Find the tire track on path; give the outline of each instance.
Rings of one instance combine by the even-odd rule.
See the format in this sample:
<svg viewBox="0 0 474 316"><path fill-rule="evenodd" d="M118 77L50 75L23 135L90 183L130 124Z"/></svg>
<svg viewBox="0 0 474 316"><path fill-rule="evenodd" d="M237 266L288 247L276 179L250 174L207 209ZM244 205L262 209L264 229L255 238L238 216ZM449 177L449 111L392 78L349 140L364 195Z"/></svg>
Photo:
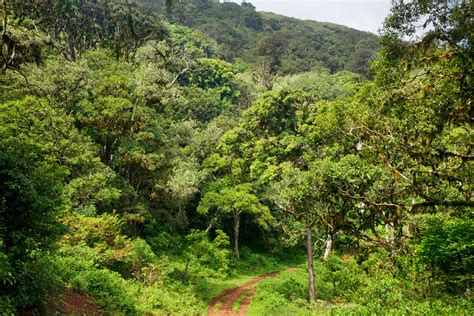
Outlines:
<svg viewBox="0 0 474 316"><path fill-rule="evenodd" d="M208 307L208 316L222 316L235 315L244 316L249 306L252 299L255 294L255 289L252 287L265 279L274 277L281 272L273 272L268 274L257 277L240 286L229 289L224 291L216 297L212 299ZM251 292L241 303L238 311L234 312L232 309L232 305L246 292ZM216 307L220 302L222 303L221 307L217 312L215 311Z"/></svg>

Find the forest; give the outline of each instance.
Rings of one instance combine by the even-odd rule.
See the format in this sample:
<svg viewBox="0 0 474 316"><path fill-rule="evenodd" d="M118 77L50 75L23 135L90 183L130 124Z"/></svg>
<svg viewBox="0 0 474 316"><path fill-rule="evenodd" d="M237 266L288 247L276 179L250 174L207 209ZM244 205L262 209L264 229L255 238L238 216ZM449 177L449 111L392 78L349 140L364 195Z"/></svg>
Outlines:
<svg viewBox="0 0 474 316"><path fill-rule="evenodd" d="M258 10L250 3L224 3L214 0L0 0L0 315L389 315L473 315L474 251L473 95L474 91L474 2L470 0L393 0L391 11L377 35L326 22L304 21Z"/></svg>

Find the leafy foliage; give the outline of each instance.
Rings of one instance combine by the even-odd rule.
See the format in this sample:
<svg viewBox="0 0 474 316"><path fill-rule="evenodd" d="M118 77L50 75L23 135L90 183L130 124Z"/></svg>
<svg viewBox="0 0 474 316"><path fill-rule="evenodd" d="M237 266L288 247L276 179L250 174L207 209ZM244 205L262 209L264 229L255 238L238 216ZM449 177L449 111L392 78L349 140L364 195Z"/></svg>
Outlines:
<svg viewBox="0 0 474 316"><path fill-rule="evenodd" d="M218 45L224 59L230 61L237 58L242 59L248 63L253 64L259 56L269 59L271 66L270 71L282 74L296 73L318 69L322 67L329 69L333 72L344 69L367 75L368 65L378 47L377 38L374 34L358 31L335 24L310 21L303 21L274 14L257 12L251 3L244 3L240 5L231 2L223 3L206 0L182 1L171 10L169 17L171 21L196 29L214 40ZM158 1L151 3L140 1L149 8L164 6L163 1Z"/></svg>
<svg viewBox="0 0 474 316"><path fill-rule="evenodd" d="M307 266L299 266L261 284L249 312L258 314L465 314L472 311L473 254L472 145L472 3L468 1L396 1L381 33L382 47L369 70L367 62L378 48L375 36L331 24L297 20L256 11L252 5L202 0L184 1L2 1L0 111L0 311L11 315L19 311L41 313L66 287L92 295L103 312L114 314L201 314L216 292L263 273L282 269L279 261L289 257L301 265L302 245L306 247ZM230 256L232 240L235 256Z"/></svg>

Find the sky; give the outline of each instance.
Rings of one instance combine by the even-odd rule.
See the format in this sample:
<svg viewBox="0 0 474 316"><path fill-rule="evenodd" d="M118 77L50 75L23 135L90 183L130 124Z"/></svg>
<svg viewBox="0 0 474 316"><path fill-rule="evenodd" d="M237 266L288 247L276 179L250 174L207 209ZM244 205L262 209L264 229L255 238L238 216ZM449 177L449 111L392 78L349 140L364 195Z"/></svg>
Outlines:
<svg viewBox="0 0 474 316"><path fill-rule="evenodd" d="M302 19L308 19L325 22L331 22L348 26L360 30L376 33L381 26L391 7L391 0L247 0L257 7L257 11L268 11L284 15ZM240 3L240 0L234 1Z"/></svg>

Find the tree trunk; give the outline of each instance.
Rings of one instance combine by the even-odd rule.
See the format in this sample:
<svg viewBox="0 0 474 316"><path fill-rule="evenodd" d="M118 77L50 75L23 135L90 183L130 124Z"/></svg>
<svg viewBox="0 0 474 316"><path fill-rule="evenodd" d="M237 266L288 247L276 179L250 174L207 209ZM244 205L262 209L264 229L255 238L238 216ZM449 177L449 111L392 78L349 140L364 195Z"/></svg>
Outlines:
<svg viewBox="0 0 474 316"><path fill-rule="evenodd" d="M332 250L333 242L333 236L331 231L329 230L327 234L326 245L326 247L324 255L324 259L328 258Z"/></svg>
<svg viewBox="0 0 474 316"><path fill-rule="evenodd" d="M8 13L7 2L6 0L2 0L3 13L2 28L2 41L6 40L5 39L4 37L5 37L7 30L7 17Z"/></svg>
<svg viewBox="0 0 474 316"><path fill-rule="evenodd" d="M240 214L236 211L234 211L234 251L237 258L238 259L240 259L239 247L238 242L239 237L240 221Z"/></svg>
<svg viewBox="0 0 474 316"><path fill-rule="evenodd" d="M5 67L3 64L1 68L2 72L7 70L8 62L7 56L9 50L7 40L7 21L8 23L7 17L8 13L7 12L8 9L6 0L2 0L3 17L2 20L2 32L0 40L1 48L0 54L1 52L0 58L5 61Z"/></svg>
<svg viewBox="0 0 474 316"><path fill-rule="evenodd" d="M188 258L186 261L184 273L182 278L184 279L182 280L186 282L189 281L189 273L190 263L191 259Z"/></svg>
<svg viewBox="0 0 474 316"><path fill-rule="evenodd" d="M208 227L206 229L206 233L209 233L212 228L217 220L219 218L215 217L214 218L213 217L209 223Z"/></svg>
<svg viewBox="0 0 474 316"><path fill-rule="evenodd" d="M386 222L385 227L386 236L385 238L387 242L389 242L393 241L394 235L394 230L391 224L387 223Z"/></svg>
<svg viewBox="0 0 474 316"><path fill-rule="evenodd" d="M313 248L311 227L308 223L306 228L307 242L307 254L308 266L309 288L309 300L311 301L315 301L316 299L314 280L314 274L313 253Z"/></svg>

